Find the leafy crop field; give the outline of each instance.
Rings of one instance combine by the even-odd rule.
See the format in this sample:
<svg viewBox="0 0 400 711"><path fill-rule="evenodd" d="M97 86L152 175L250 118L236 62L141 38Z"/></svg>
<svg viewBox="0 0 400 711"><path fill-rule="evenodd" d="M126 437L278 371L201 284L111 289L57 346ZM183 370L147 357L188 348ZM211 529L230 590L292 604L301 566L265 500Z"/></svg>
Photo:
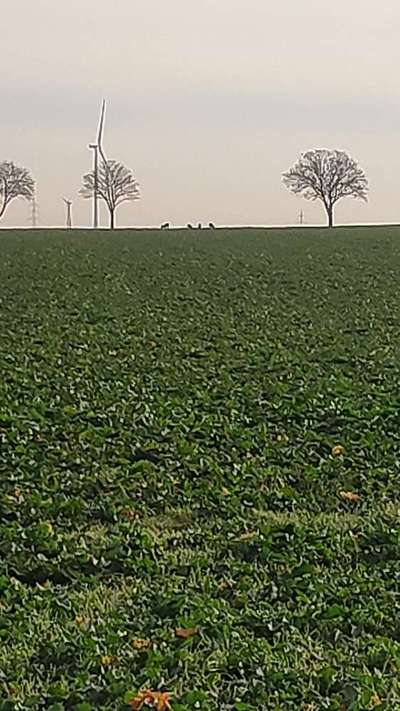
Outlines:
<svg viewBox="0 0 400 711"><path fill-rule="evenodd" d="M336 229L240 230L205 232L0 232L0 709L92 710L150 709L139 692L149 689L170 694L157 697L160 711L339 710L400 709L400 449L400 228Z"/></svg>

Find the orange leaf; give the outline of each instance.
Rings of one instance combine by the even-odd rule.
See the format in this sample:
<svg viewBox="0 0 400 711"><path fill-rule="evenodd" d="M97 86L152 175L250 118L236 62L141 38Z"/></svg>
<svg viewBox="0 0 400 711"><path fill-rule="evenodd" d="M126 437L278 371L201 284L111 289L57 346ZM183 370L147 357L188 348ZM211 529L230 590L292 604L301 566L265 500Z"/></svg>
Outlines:
<svg viewBox="0 0 400 711"><path fill-rule="evenodd" d="M167 692L161 693L163 692L154 692L154 708L158 711L171 711L171 706L169 702L169 695Z"/></svg>
<svg viewBox="0 0 400 711"><path fill-rule="evenodd" d="M380 706L382 702L380 698L376 692L371 698L371 703L373 707L375 707Z"/></svg>
<svg viewBox="0 0 400 711"><path fill-rule="evenodd" d="M134 711L140 711L143 707L144 703L146 702L146 698L147 692L140 692L135 698L129 701L128 700L128 704L133 710Z"/></svg>
<svg viewBox="0 0 400 711"><path fill-rule="evenodd" d="M341 491L340 490L339 495L344 501L356 502L361 500L361 496L358 494L354 492L350 491Z"/></svg>
<svg viewBox="0 0 400 711"><path fill-rule="evenodd" d="M199 633L199 629L197 628L176 628L175 631L175 636L182 639L186 639L195 636Z"/></svg>
<svg viewBox="0 0 400 711"><path fill-rule="evenodd" d="M154 692L150 690L146 690L141 692L133 699L128 702L128 705L135 711L141 711L144 705L157 711L172 711L169 701L169 696L168 692Z"/></svg>

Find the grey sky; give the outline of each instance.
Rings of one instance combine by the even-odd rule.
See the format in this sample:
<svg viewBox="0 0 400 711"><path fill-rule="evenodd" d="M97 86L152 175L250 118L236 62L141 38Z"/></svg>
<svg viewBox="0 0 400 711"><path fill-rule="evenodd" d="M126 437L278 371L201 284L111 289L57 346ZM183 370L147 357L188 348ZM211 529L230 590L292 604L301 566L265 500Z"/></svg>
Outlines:
<svg viewBox="0 0 400 711"><path fill-rule="evenodd" d="M321 206L292 197L281 184L280 174L294 162L301 151L313 147L345 148L358 160L371 181L369 205L348 200L338 206L337 219L344 222L399 221L400 97L397 74L400 61L400 5L397 0L336 0L335 4L320 0L289 0L281 4L267 0L68 0L13 0L4 11L0 55L1 66L0 159L10 159L31 168L37 181L41 224L64 224L63 195L73 198L75 223L90 224L91 204L78 197L81 175L92 166L87 144L94 139L101 99L108 98L105 146L108 155L131 166L142 186L143 200L120 208L118 224L152 225L168 219L175 224L212 220L217 223L277 224L293 222L302 206L308 222L325 221ZM26 203L12 203L2 225L26 224L29 211Z"/></svg>

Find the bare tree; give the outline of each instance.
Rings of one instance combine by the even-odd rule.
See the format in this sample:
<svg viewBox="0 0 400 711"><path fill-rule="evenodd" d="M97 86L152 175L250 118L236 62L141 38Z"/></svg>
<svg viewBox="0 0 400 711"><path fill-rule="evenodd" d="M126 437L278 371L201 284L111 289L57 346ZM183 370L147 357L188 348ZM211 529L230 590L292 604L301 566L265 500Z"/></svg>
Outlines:
<svg viewBox="0 0 400 711"><path fill-rule="evenodd" d="M35 184L31 175L27 169L19 167L10 161L5 161L0 163L0 218L2 217L11 201L19 197L23 198L29 201L33 200L35 192Z"/></svg>
<svg viewBox="0 0 400 711"><path fill-rule="evenodd" d="M346 152L337 150L317 149L303 153L297 163L289 170L283 174L283 182L290 191L309 200L322 200L327 214L329 227L333 227L334 217L334 206L341 199L347 197L359 198L366 201L368 190L368 182L364 173L357 163Z"/></svg>
<svg viewBox="0 0 400 711"><path fill-rule="evenodd" d="M132 171L119 162L113 160L109 160L99 166L97 190L99 196L106 204L109 211L110 219L110 229L114 229L115 225L115 212L118 206L124 202L136 200L140 198L139 186L133 175ZM95 190L95 176L93 170L83 176L83 185L79 192L86 199L92 198Z"/></svg>

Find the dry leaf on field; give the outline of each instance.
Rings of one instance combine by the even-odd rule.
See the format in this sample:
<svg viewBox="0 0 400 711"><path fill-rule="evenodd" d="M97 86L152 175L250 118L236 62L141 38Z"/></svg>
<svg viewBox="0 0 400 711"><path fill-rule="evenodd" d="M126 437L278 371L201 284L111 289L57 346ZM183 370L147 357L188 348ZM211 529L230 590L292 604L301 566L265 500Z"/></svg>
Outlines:
<svg viewBox="0 0 400 711"><path fill-rule="evenodd" d="M176 628L175 631L175 636L182 639L186 639L195 636L199 633L199 629L197 628Z"/></svg>
<svg viewBox="0 0 400 711"><path fill-rule="evenodd" d="M121 515L125 518L129 520L133 520L137 518L138 517L138 513L135 510L127 508L125 508L121 510Z"/></svg>
<svg viewBox="0 0 400 711"><path fill-rule="evenodd" d="M376 692L371 698L371 700L370 700L373 707L377 707L377 706L381 705L382 702L380 698Z"/></svg>
<svg viewBox="0 0 400 711"><path fill-rule="evenodd" d="M222 495L226 497L229 496L230 496L230 490L225 487L223 487L222 490Z"/></svg>
<svg viewBox="0 0 400 711"><path fill-rule="evenodd" d="M150 690L146 690L141 692L133 699L128 702L128 705L135 711L141 711L145 705L149 708L153 709L156 711L172 711L169 701L169 696L168 692L154 692Z"/></svg>
<svg viewBox="0 0 400 711"><path fill-rule="evenodd" d="M245 532L234 539L232 539L236 542L244 542L248 541L252 539L257 535L256 532Z"/></svg>
<svg viewBox="0 0 400 711"><path fill-rule="evenodd" d="M104 667L110 667L116 660L116 658L112 656L108 655L103 655L101 658L101 665Z"/></svg>
<svg viewBox="0 0 400 711"><path fill-rule="evenodd" d="M345 501L356 502L361 500L361 496L358 494L354 492L350 491L340 491L339 494L340 498Z"/></svg>
<svg viewBox="0 0 400 711"><path fill-rule="evenodd" d="M331 451L332 456L336 457L344 455L345 451L344 447L341 445L337 445L333 447Z"/></svg>
<svg viewBox="0 0 400 711"><path fill-rule="evenodd" d="M131 644L134 649L137 650L141 651L142 650L146 650L150 648L151 644L150 640L138 638L132 640Z"/></svg>
<svg viewBox="0 0 400 711"><path fill-rule="evenodd" d="M152 692L150 692L144 691L139 693L136 697L127 702L128 705L135 711L139 711L141 710L148 699L148 694Z"/></svg>

